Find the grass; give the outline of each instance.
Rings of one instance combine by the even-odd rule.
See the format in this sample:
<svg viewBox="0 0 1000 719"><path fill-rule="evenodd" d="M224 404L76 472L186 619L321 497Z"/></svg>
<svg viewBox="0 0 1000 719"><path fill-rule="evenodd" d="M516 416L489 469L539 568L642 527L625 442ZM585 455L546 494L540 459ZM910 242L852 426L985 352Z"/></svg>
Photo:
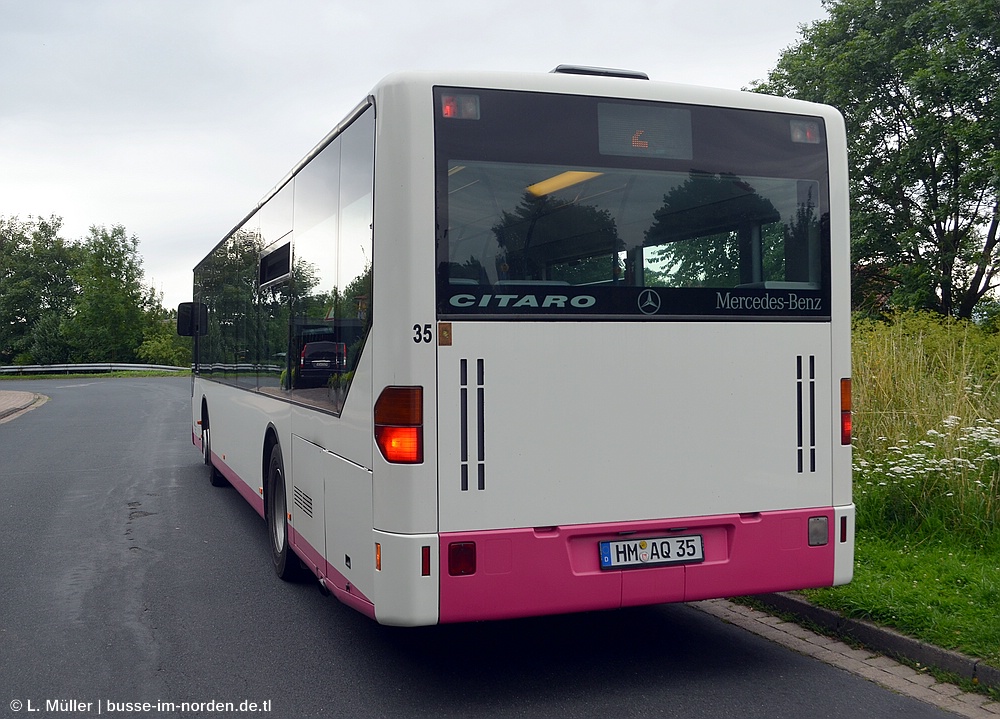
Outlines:
<svg viewBox="0 0 1000 719"><path fill-rule="evenodd" d="M854 617L862 618L895 628L937 646L958 650L981 659L994 666L1000 666L1000 571L998 567L999 555L954 544L946 539L910 545L901 539L891 540L869 536L857 540L854 581L848 586L804 592L812 602Z"/></svg>
<svg viewBox="0 0 1000 719"><path fill-rule="evenodd" d="M854 500L857 507L856 577L849 586L805 592L811 601L855 617L868 618L930 643L969 654L1000 668L1000 388L1000 338L971 324L947 321L929 315L906 314L889 323L860 322L855 325L853 344L854 431Z"/></svg>

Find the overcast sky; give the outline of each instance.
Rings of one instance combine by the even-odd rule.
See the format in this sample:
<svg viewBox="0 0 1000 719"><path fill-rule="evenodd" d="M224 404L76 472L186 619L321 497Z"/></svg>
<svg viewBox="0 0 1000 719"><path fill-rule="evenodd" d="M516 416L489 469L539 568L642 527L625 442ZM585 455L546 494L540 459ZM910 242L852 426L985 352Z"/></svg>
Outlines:
<svg viewBox="0 0 1000 719"><path fill-rule="evenodd" d="M191 298L191 268L386 74L400 70L475 69L547 72L560 63L639 69L652 79L739 89L767 76L783 49L798 41L800 28L826 16L820 0L270 0L0 0L0 216L62 216L65 239L82 239L91 225L122 225L139 239L147 282L163 292L166 307Z"/></svg>

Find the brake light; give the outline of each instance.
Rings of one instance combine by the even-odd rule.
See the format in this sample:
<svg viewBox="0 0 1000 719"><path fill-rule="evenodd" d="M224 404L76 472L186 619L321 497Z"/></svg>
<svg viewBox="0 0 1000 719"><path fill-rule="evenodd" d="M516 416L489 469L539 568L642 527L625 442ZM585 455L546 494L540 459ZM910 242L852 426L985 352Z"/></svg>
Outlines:
<svg viewBox="0 0 1000 719"><path fill-rule="evenodd" d="M851 444L852 432L852 411L851 378L845 378L841 380L841 441L842 445L847 445Z"/></svg>
<svg viewBox="0 0 1000 719"><path fill-rule="evenodd" d="M392 463L416 464L423 462L423 444L422 387L385 387L376 402L374 413L374 432L376 444L385 459Z"/></svg>

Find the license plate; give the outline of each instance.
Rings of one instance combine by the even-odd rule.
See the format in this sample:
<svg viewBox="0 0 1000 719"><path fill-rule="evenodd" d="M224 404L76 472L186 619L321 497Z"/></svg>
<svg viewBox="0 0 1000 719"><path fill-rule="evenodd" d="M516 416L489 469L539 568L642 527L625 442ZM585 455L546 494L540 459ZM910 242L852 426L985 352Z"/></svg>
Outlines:
<svg viewBox="0 0 1000 719"><path fill-rule="evenodd" d="M674 564L695 563L704 561L702 535L686 535L682 536L658 537L599 542L601 569L614 569L632 567L656 566Z"/></svg>
<svg viewBox="0 0 1000 719"><path fill-rule="evenodd" d="M312 364L314 367L321 368L328 368L331 363L329 360L314 360Z"/></svg>

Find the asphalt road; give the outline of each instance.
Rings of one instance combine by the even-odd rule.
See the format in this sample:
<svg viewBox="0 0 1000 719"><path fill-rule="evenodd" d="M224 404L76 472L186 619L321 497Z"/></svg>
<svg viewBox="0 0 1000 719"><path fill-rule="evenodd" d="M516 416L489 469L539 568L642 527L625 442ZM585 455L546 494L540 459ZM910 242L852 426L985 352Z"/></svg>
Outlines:
<svg viewBox="0 0 1000 719"><path fill-rule="evenodd" d="M231 488L213 489L189 436L189 378L5 381L0 388L46 394L50 401L0 426L0 716L124 715L143 716L220 715L214 702L255 702L279 717L659 717L906 717L910 719L954 716L785 648L684 605L494 623L407 629L381 627L319 592L315 583L286 584L272 574L263 521ZM125 702L151 702L150 710L123 712ZM183 702L199 704L200 711L180 712Z"/></svg>

